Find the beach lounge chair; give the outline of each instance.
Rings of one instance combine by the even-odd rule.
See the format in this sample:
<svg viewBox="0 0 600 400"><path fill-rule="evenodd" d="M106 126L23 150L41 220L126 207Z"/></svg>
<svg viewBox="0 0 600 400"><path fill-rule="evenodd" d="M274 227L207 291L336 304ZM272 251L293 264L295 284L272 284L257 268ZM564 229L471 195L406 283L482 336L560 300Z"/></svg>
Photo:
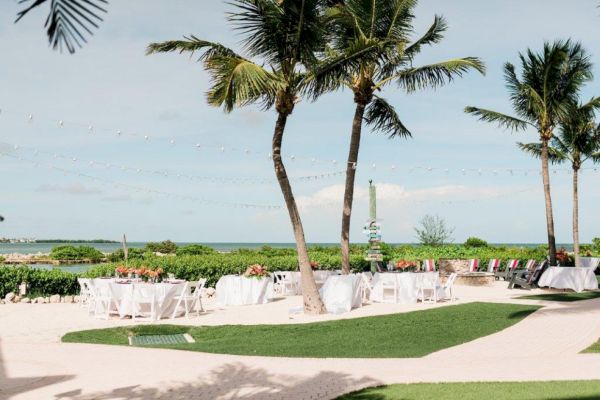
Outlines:
<svg viewBox="0 0 600 400"><path fill-rule="evenodd" d="M533 270L524 270L518 271L512 275L511 279L507 288L512 289L518 287L528 290L538 287L538 282L540 278L548 266L548 262L546 260L538 264L539 265Z"/></svg>
<svg viewBox="0 0 600 400"><path fill-rule="evenodd" d="M426 272L435 272L436 270L435 260L433 259L426 259L428 260L424 260L423 264L425 273Z"/></svg>
<svg viewBox="0 0 600 400"><path fill-rule="evenodd" d="M470 261L469 259L469 264L468 271L472 273L477 272L479 267L479 259L471 259Z"/></svg>
<svg viewBox="0 0 600 400"><path fill-rule="evenodd" d="M496 273L498 270L501 264L501 260L499 259L491 259L488 265L488 269L487 272L490 273Z"/></svg>
<svg viewBox="0 0 600 400"><path fill-rule="evenodd" d="M517 269L520 262L518 259L512 259L507 262L505 269L501 271L497 271L494 273L495 275L496 280L502 279L506 281L510 280L511 276Z"/></svg>

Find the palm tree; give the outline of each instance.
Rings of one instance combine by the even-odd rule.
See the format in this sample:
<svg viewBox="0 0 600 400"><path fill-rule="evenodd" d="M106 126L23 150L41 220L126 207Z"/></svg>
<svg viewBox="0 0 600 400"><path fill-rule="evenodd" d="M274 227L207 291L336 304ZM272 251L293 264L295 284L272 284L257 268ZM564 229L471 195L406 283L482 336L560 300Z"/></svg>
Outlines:
<svg viewBox="0 0 600 400"><path fill-rule="evenodd" d="M431 27L422 37L411 43L413 12L418 0L332 0L333 5L328 14L331 25L331 47L328 52L329 57L321 62L311 83L310 92L316 97L327 91L345 87L352 91L356 107L352 125L350 146L347 160L341 235L342 269L345 273L350 273L349 254L349 235L356 173L363 121L374 130L393 138L411 138L411 132L405 127L393 106L377 93L392 83L409 93L424 88L441 86L472 69L485 73L485 67L479 59L474 57L460 58L417 67L413 66L413 59L424 46L439 43L447 26L443 17L436 16ZM377 52L371 57L362 57L354 63L341 63L361 50L375 45Z"/></svg>
<svg viewBox="0 0 600 400"><path fill-rule="evenodd" d="M212 86L207 95L209 104L223 107L226 112L249 104L260 103L264 109L276 108L277 116L272 142L272 157L276 176L286 203L295 238L301 274L305 313L318 314L326 311L319 295L310 264L303 227L294 196L281 155L283 137L286 124L306 86L308 72L317 61L318 54L325 49L326 36L323 16L326 0L232 0L235 11L230 13L228 19L243 36L242 42L248 56L260 60L255 62L222 45L202 40L192 36L181 40L149 44L148 53L165 52L201 52L200 60L212 77Z"/></svg>
<svg viewBox="0 0 600 400"><path fill-rule="evenodd" d="M32 10L48 2L50 3L48 15L45 22L45 26L49 42L53 49L62 51L65 47L68 52L72 54L85 43L87 43L86 34L93 35L92 28L98 28L98 23L103 21L101 14L107 12L103 6L109 2L105 0L20 0L18 4L25 3L29 3L25 8L18 13L15 22L17 22Z"/></svg>
<svg viewBox="0 0 600 400"><path fill-rule="evenodd" d="M588 160L595 162L600 162L600 126L595 121L595 115L600 106L600 98L592 98L588 103L574 106L560 126L559 134L553 137L549 144L548 155L550 162L557 163L571 162L573 186L573 209L572 222L575 263L576 267L580 265L579 258L580 250L579 237L578 176L583 163ZM535 143L523 144L517 143L521 149L537 157L541 157L541 143Z"/></svg>
<svg viewBox="0 0 600 400"><path fill-rule="evenodd" d="M542 54L536 54L530 50L519 55L522 72L519 80L513 64L505 63L504 70L505 80L516 116L511 116L491 110L473 107L466 107L465 112L476 116L482 121L496 123L501 127L515 131L523 131L533 127L538 132L540 141L540 153L545 201L549 254L551 264L556 265L556 245L548 165L549 155L549 142L553 137L556 126L568 117L570 105L577 102L579 90L584 83L592 79L592 65L587 54L580 44L568 41L557 41L552 44L545 42Z"/></svg>

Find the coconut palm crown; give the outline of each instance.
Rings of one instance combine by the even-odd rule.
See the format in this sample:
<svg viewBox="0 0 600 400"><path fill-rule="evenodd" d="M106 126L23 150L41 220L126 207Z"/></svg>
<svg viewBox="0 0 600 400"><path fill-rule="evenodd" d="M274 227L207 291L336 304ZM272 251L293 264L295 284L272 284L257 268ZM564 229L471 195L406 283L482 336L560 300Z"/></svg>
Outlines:
<svg viewBox="0 0 600 400"><path fill-rule="evenodd" d="M494 123L501 127L514 131L523 131L532 128L538 132L540 143L540 153L545 200L547 229L550 261L554 265L556 261L556 244L548 168L549 150L549 141L553 138L555 129L562 121L567 119L571 105L578 101L579 92L583 84L592 79L592 65L586 52L578 42L566 41L545 42L542 53L537 54L530 50L519 56L521 67L521 76L518 78L515 66L507 62L504 67L504 76L515 116L477 107L466 107L465 112L474 115L482 121Z"/></svg>
<svg viewBox="0 0 600 400"><path fill-rule="evenodd" d="M272 142L272 157L275 171L289 214L295 236L302 279L305 313L322 313L326 311L319 296L310 265L303 228L297 206L281 155L282 140L287 120L306 89L309 76L320 55L325 50L327 37L324 11L327 6L327 0L232 0L233 12L229 13L228 19L242 36L243 55L217 43L206 41L190 35L186 39L149 44L147 52L199 52L199 59L212 77L212 85L207 94L208 103L222 108L228 113L235 108L258 103L265 109L274 108L278 115ZM354 62L355 57L369 55L373 47L367 46L339 61L340 66Z"/></svg>
<svg viewBox="0 0 600 400"><path fill-rule="evenodd" d="M549 161L558 164L567 162L571 164L573 176L573 219L572 223L575 260L576 265L579 266L580 245L579 240L579 201L578 176L583 163L589 160L595 163L600 162L600 125L595 121L596 113L600 107L600 98L592 98L588 103L573 105L566 118L560 126L558 134L551 139L548 150ZM541 143L518 143L519 148L536 157L541 157Z"/></svg>
<svg viewBox="0 0 600 400"><path fill-rule="evenodd" d="M325 58L320 61L311 78L308 88L311 95L317 97L326 92L346 87L352 91L356 107L346 172L346 181L342 219L341 247L342 251L342 270L349 273L349 235L355 178L363 120L374 131L383 133L392 138L409 138L411 133L401 120L394 107L380 94L385 87L392 84L409 93L425 88L436 88L462 76L470 70L485 72L484 64L476 57L458 58L423 66L414 66L413 61L423 48L440 42L447 27L444 17L436 16L429 30L421 37L412 42L414 11L418 0L330 0L331 7L327 11L329 43ZM349 58L355 60L354 55L363 52L369 53L369 57L362 57L355 62L346 62Z"/></svg>

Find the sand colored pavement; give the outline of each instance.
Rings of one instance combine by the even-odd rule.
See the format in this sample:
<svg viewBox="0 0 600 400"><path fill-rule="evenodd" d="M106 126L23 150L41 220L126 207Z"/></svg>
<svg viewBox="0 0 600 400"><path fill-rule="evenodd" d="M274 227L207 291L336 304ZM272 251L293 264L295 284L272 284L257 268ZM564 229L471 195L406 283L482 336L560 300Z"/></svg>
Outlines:
<svg viewBox="0 0 600 400"><path fill-rule="evenodd" d="M498 283L493 287L481 288L457 287L458 303L474 301L537 303L545 307L514 326L492 335L415 359L310 359L234 356L157 349L60 343L60 336L70 331L128 325L132 321L113 319L107 321L89 317L86 310L74 304L27 305L0 305L0 399L22 400L71 399L76 400L113 399L331 399L343 393L369 386L394 383L427 382L600 379L600 355L578 353L600 337L600 299L571 303L532 302L512 298L524 292L507 290L505 284ZM291 314L288 310L301 304L300 297L289 297L266 305L220 308L210 305L202 316L161 322L194 325L297 323L404 312L435 307L442 307L448 304L407 306L387 304L371 304L347 314L315 317Z"/></svg>

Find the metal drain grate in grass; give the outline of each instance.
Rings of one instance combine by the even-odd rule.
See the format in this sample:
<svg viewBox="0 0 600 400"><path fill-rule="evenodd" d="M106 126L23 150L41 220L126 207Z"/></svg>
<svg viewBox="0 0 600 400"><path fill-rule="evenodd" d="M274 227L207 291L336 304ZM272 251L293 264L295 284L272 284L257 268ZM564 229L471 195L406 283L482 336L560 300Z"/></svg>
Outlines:
<svg viewBox="0 0 600 400"><path fill-rule="evenodd" d="M133 346L156 345L184 344L189 343L193 343L195 342L191 335L187 334L156 335L129 336L129 344Z"/></svg>

